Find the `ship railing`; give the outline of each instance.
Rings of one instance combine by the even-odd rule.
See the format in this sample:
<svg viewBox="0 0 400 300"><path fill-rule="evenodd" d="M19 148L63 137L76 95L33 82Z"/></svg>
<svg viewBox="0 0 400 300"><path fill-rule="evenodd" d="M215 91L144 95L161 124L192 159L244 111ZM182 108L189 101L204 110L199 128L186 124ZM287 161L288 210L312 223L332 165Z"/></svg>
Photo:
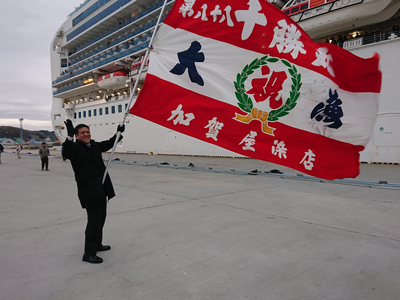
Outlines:
<svg viewBox="0 0 400 300"><path fill-rule="evenodd" d="M75 73L81 69L82 69L82 66L86 66L90 63L95 61L95 57L91 58L93 59L87 61L83 63L82 62L78 65L74 67L69 69L69 72ZM120 45L122 49L126 49L128 49L126 47L124 48L123 45L124 44L120 44L113 48L114 49L106 50L109 52L105 52L105 57L109 57L113 56L115 52L120 52L121 50L119 47ZM145 42L149 40L151 34L149 33L143 37L136 40L136 44ZM69 75L64 75L64 77L59 78L61 79L68 76ZM95 55L98 53L94 54Z"/></svg>
<svg viewBox="0 0 400 300"><path fill-rule="evenodd" d="M128 39L133 37L145 31L150 28L155 26L157 21L156 20L132 32L127 34L120 38L115 41L111 42L110 43L99 48L83 56L71 61L68 66L72 66L81 61L107 49L118 44L119 43L127 40Z"/></svg>
<svg viewBox="0 0 400 300"><path fill-rule="evenodd" d="M75 65L81 61L89 57L91 57L115 45L123 47L126 42L126 40L139 34L155 26L157 22L158 21L154 21L150 23L118 39L110 43L105 46L101 47L98 49L76 60L75 60L69 64L70 66ZM137 44L140 39L136 39L136 40L132 39L131 41L135 44ZM72 73L75 69L71 69Z"/></svg>
<svg viewBox="0 0 400 300"><path fill-rule="evenodd" d="M163 5L163 1L160 1L144 11L133 17L127 20L110 30L103 34L97 38L89 42L70 52L70 56L77 52L89 46L105 37L114 32L132 23L154 11L161 7ZM98 15L94 17L69 34L67 36L67 42L71 39L81 33L85 30L91 27L98 22L106 17L114 11L109 10L111 11L107 12L102 12ZM128 4L127 3L132 0L119 0L122 1L129 1L122 5ZM175 0L168 0L168 3ZM119 10L119 5L118 8Z"/></svg>
<svg viewBox="0 0 400 300"><path fill-rule="evenodd" d="M147 41L133 48L123 51L122 51L118 54L99 62L92 65L84 68L78 71L68 75L55 81L53 81L53 85L56 84L73 77L84 73L100 67L114 61L130 55L136 52L138 52L148 47L149 43L149 41ZM54 92L53 91L53 95L57 95L58 94L77 87L69 87L61 90L64 90L62 91L58 90Z"/></svg>
<svg viewBox="0 0 400 300"><path fill-rule="evenodd" d="M353 39L348 40L343 43L343 48L345 49L349 49L365 45L377 43L384 41L392 40L398 38L400 38L400 31L390 31L386 32L378 32L368 33L363 36L357 37Z"/></svg>
<svg viewBox="0 0 400 300"><path fill-rule="evenodd" d="M67 38L67 42L69 41L97 23L105 18L106 18L111 14L118 10L123 6L124 6L134 0L119 0L117 1L106 8L98 14L83 24L67 35L66 40Z"/></svg>
<svg viewBox="0 0 400 300"><path fill-rule="evenodd" d="M54 81L53 80L53 85L73 77L82 73L81 71L84 66L87 66L90 61L83 63L82 65L82 63L77 66L74 67L69 69L66 74ZM127 51L129 51L133 53L136 51L140 51L140 50L145 48L141 44L131 49L126 50L120 53L124 53ZM110 51L105 53L100 57L105 57L110 59L114 59L113 55L115 51L109 50ZM142 42L140 43L146 42L148 41L151 34L150 33L139 39L138 38L137 43ZM91 59L94 61L95 59L96 58Z"/></svg>
<svg viewBox="0 0 400 300"><path fill-rule="evenodd" d="M86 0L82 3L77 7L76 7L74 11L67 16L70 17L74 14L87 3L91 1L90 0Z"/></svg>
<svg viewBox="0 0 400 300"><path fill-rule="evenodd" d="M75 18L74 18L72 22L74 27L75 26L83 20L85 19L93 13L109 2L111 0L99 0L89 7ZM91 0L87 0L86 3L90 1Z"/></svg>
<svg viewBox="0 0 400 300"><path fill-rule="evenodd" d="M118 39L87 54L83 56L71 61L68 66L72 66L83 60L107 49L116 45L121 42L125 41L130 38L143 32L152 27L156 25L157 21L154 21L142 27L130 33L129 33Z"/></svg>
<svg viewBox="0 0 400 300"><path fill-rule="evenodd" d="M53 92L53 95L57 95L64 92L77 88L83 86L83 83L78 83L67 87L56 90L58 91Z"/></svg>

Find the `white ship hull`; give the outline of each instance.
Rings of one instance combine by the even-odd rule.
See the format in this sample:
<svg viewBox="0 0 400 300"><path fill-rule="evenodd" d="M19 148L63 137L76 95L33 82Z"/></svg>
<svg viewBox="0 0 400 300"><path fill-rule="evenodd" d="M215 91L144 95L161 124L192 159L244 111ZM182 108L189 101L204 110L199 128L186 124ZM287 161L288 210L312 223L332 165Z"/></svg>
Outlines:
<svg viewBox="0 0 400 300"><path fill-rule="evenodd" d="M360 159L364 162L379 162L400 163L400 100L399 102L400 88L399 82L400 76L400 52L397 50L400 49L400 38L357 48L351 51L356 55L362 57L371 57L375 52L380 54L380 68L382 72L382 87L379 107L378 116L373 129L372 137L364 151L361 152Z"/></svg>

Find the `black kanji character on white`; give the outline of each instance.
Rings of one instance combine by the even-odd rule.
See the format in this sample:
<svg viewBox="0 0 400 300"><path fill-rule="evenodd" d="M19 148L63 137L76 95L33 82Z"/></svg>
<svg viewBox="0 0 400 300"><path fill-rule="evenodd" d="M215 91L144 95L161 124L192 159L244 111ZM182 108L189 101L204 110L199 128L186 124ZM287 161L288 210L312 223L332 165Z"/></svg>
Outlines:
<svg viewBox="0 0 400 300"><path fill-rule="evenodd" d="M315 118L315 120L319 122L322 121L325 123L331 123L326 127L337 129L341 127L342 125L340 118L343 117L343 112L340 106L343 102L339 99L336 89L333 94L331 88L329 91L329 98L327 101L319 103L311 112L311 119Z"/></svg>
<svg viewBox="0 0 400 300"><path fill-rule="evenodd" d="M190 49L177 53L179 61L170 72L177 75L182 75L188 68L189 77L192 83L196 83L201 86L204 86L204 82L201 76L198 72L195 65L196 62L204 62L205 58L204 53L199 52L201 48L201 44L194 40L189 48Z"/></svg>

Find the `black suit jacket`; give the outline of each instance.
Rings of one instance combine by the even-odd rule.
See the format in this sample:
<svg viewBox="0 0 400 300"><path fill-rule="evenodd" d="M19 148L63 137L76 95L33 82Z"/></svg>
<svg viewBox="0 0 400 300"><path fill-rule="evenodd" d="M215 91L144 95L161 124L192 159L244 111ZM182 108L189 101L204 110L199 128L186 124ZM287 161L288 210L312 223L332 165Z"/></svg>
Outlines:
<svg viewBox="0 0 400 300"><path fill-rule="evenodd" d="M115 194L111 180L108 174L107 175L103 186L102 183L102 179L105 171L105 167L101 153L111 149L117 136L115 135L108 140L100 142L96 142L92 139L90 143L91 148L79 141L74 142L67 140L63 143L62 156L70 160L73 168L78 189L78 195L82 208L86 208L91 207L102 201L104 201L106 196L110 199L114 197Z"/></svg>

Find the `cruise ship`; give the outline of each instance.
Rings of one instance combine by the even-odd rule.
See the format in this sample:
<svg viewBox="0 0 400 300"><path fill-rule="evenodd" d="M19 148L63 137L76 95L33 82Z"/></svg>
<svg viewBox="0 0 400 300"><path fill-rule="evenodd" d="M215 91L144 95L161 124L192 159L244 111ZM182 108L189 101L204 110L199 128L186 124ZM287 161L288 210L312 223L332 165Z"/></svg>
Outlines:
<svg viewBox="0 0 400 300"><path fill-rule="evenodd" d="M152 0L87 0L74 10L57 30L51 44L51 71L53 92L51 118L54 130L61 142L67 137L64 122L68 117L75 125L82 123L89 125L93 136L97 140L107 139L115 133L117 125L122 121L131 96L135 99L139 93L146 77L146 69L151 59L151 55L144 62L144 55L148 47L158 19L162 10L161 23L174 4L173 0L167 1L164 9L164 1ZM398 82L400 75L400 30L396 27L400 20L400 0L272 0L270 1L301 26L314 41L334 43L360 57L367 58L378 52L381 58L380 65L383 77L378 117L373 129L371 140L360 154L360 162L400 163L400 86ZM116 152L129 153L230 157L242 157L241 155L176 132L135 116L128 116L123 140L117 145ZM143 63L143 69L139 80L137 76Z"/></svg>

